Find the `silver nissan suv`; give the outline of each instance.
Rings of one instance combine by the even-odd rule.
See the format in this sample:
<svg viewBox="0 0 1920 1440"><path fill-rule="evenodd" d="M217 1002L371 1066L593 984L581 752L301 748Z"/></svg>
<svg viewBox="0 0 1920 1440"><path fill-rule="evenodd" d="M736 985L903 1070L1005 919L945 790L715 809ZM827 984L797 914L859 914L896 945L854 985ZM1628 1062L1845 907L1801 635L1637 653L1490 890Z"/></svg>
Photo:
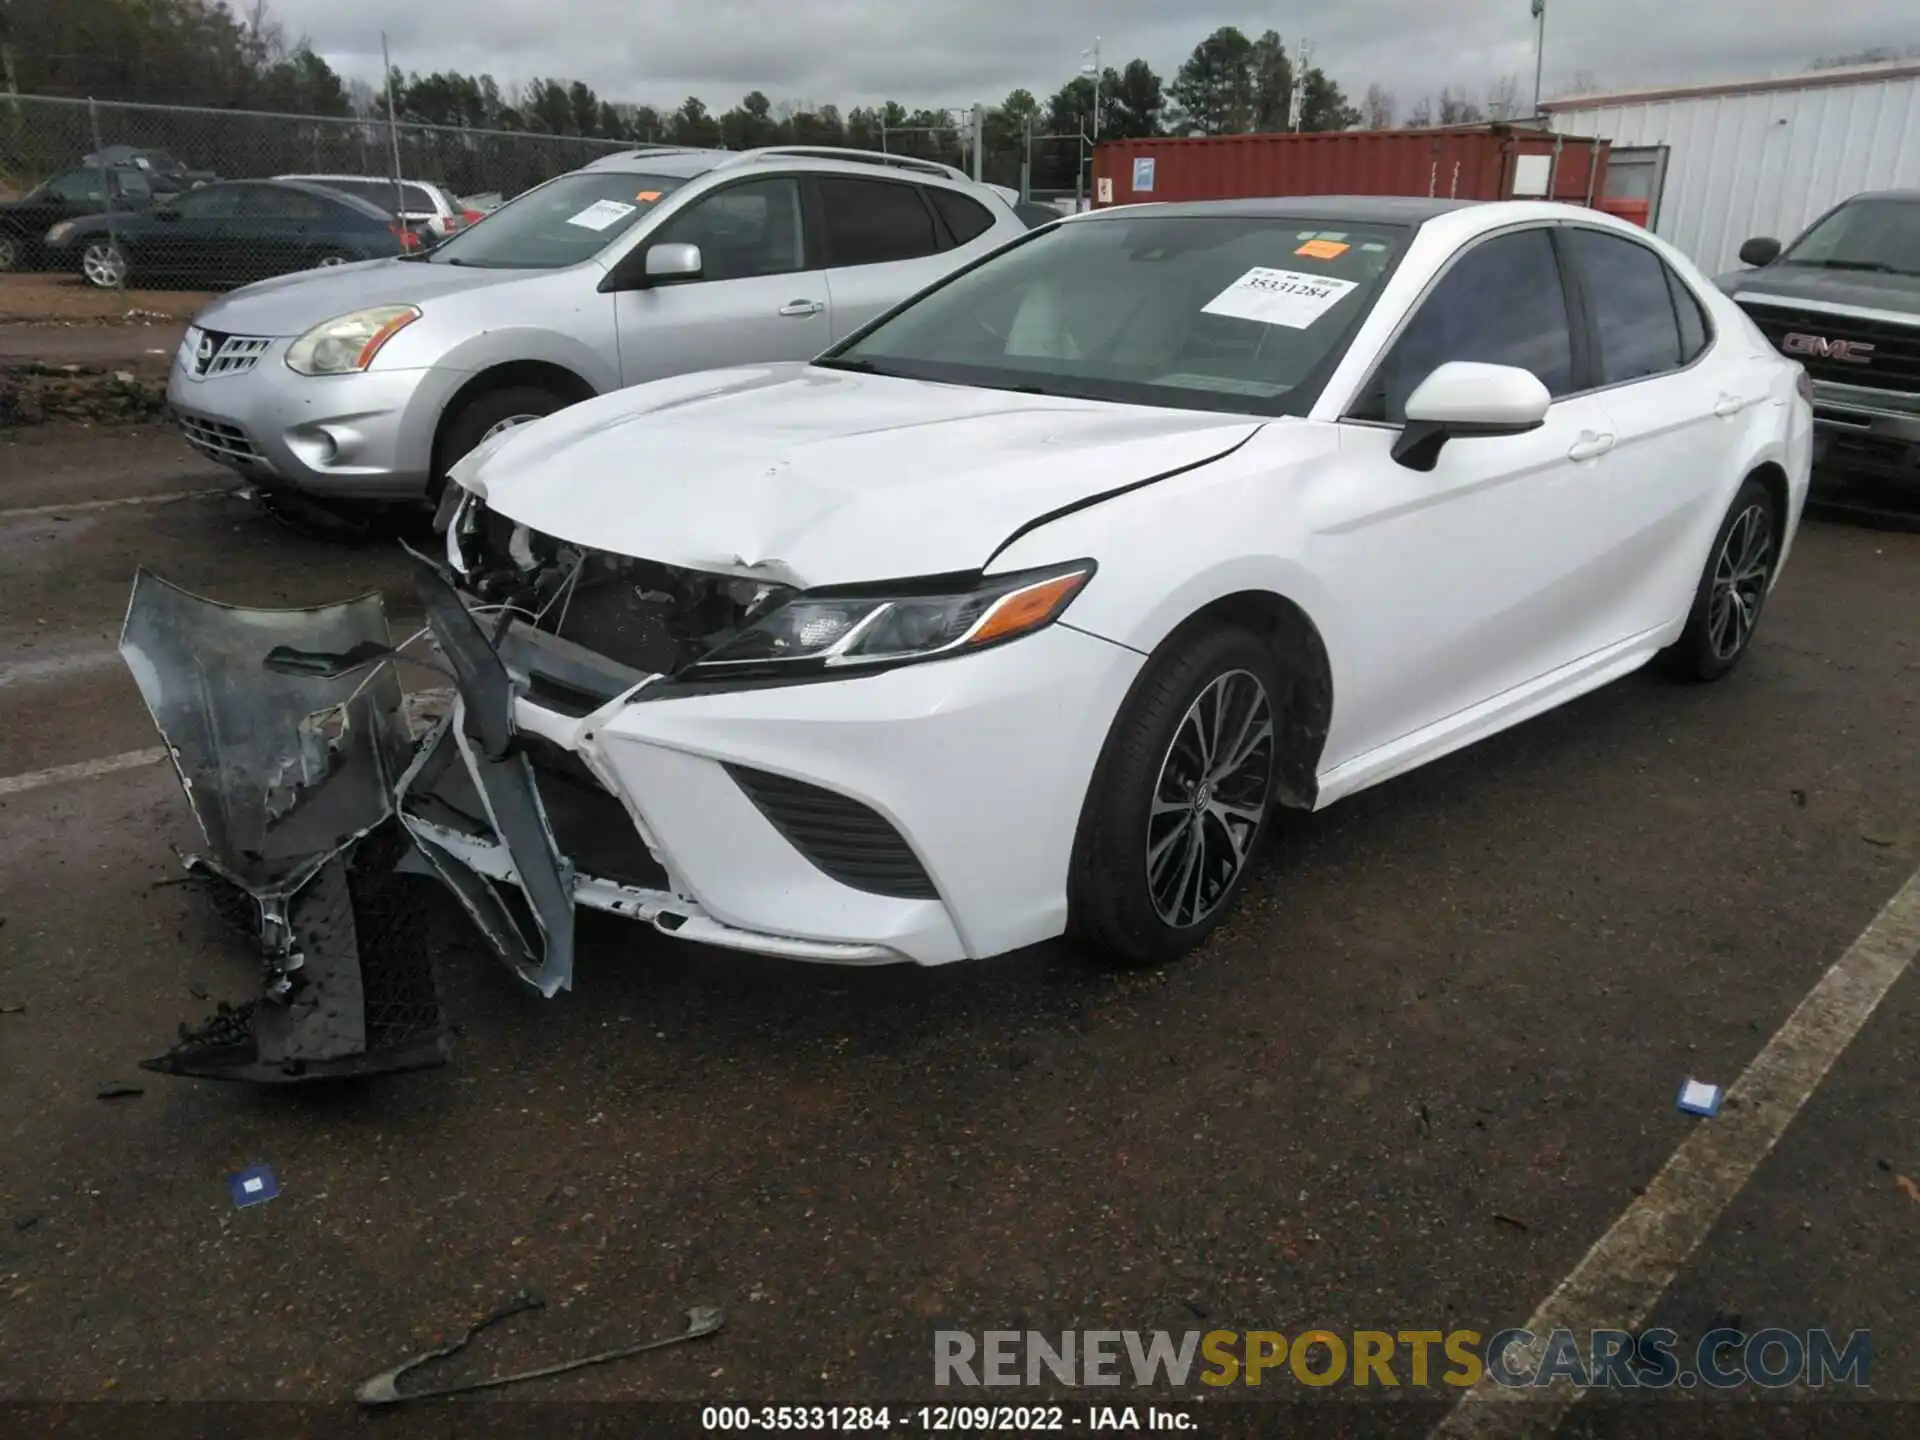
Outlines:
<svg viewBox="0 0 1920 1440"><path fill-rule="evenodd" d="M619 153L542 184L424 253L285 275L234 291L201 310L175 357L167 399L189 443L261 485L332 501L418 501L432 496L449 466L490 434L617 388L703 368L806 359L949 272L1027 231L1003 196L946 165L866 152L790 146L735 152L660 147Z"/></svg>

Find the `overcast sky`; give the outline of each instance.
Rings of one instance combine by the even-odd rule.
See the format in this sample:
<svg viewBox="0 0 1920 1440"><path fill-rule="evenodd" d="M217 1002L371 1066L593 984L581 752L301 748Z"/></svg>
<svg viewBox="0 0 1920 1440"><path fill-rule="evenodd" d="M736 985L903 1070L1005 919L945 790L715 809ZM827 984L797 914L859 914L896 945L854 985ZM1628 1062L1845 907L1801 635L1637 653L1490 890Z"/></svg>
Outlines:
<svg viewBox="0 0 1920 1440"><path fill-rule="evenodd" d="M707 0L679 4L617 0L272 0L279 18L345 74L378 82L382 28L402 70L488 71L505 82L547 75L586 80L605 98L671 107L692 93L720 111L756 87L775 99L851 105L892 98L914 107L994 102L1018 86L1044 98L1072 76L1081 51L1100 36L1103 64L1144 57L1168 80L1197 41L1219 25L1234 24L1251 36L1272 25L1295 47L1304 35L1319 63L1356 99L1375 80L1397 94L1402 109L1446 83L1478 93L1503 73L1518 76L1524 100L1532 94L1535 34L1527 0L1351 0L1295 7L1184 5L1165 0L788 0ZM1795 72L1816 56L1920 43L1920 7L1907 0L1548 0L1544 89L1549 97L1587 70L1606 88Z"/></svg>

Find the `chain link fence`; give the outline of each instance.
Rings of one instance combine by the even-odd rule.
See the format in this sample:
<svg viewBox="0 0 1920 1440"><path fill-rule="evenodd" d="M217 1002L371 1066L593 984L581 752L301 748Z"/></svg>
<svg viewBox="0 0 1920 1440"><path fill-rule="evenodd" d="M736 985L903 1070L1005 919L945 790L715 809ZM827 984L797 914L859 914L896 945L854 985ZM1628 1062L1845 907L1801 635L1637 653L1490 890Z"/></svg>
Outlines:
<svg viewBox="0 0 1920 1440"><path fill-rule="evenodd" d="M0 95L0 272L55 272L110 289L149 284L219 289L309 266L402 252L449 233L531 186L632 144L618 141L341 118ZM289 176L348 177L323 186L322 195L290 187L222 184ZM359 197L360 205L333 203L340 192ZM394 186L396 151L400 178L410 185Z"/></svg>

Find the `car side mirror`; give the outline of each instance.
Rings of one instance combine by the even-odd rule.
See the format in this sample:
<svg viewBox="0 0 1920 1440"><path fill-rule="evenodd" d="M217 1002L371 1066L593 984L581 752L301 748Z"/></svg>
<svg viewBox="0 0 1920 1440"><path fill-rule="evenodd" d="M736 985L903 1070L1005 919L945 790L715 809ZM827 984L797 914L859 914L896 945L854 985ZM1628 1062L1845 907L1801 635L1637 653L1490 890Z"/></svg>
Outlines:
<svg viewBox="0 0 1920 1440"><path fill-rule="evenodd" d="M1748 240L1739 248L1738 257L1743 264L1758 268L1771 264L1781 255L1783 247L1779 240L1769 237L1756 237Z"/></svg>
<svg viewBox="0 0 1920 1440"><path fill-rule="evenodd" d="M644 258L643 275L649 285L699 280L703 273L703 258L699 246L688 243L665 243L648 246Z"/></svg>
<svg viewBox="0 0 1920 1440"><path fill-rule="evenodd" d="M1415 471L1431 471L1448 439L1506 436L1525 433L1541 427L1553 400L1545 385L1533 373L1517 367L1460 361L1443 363L1425 378L1405 403L1406 422L1391 452L1395 462Z"/></svg>

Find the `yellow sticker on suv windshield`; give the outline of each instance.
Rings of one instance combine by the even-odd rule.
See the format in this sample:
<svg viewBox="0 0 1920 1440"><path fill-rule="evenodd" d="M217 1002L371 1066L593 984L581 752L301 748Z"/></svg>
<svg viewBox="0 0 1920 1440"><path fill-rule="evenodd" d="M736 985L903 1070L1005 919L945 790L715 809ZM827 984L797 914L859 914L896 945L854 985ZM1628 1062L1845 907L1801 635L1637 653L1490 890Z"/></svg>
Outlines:
<svg viewBox="0 0 1920 1440"><path fill-rule="evenodd" d="M1298 256L1327 260L1336 258L1351 248L1349 244L1336 242L1324 239L1314 239L1298 247L1294 253Z"/></svg>

